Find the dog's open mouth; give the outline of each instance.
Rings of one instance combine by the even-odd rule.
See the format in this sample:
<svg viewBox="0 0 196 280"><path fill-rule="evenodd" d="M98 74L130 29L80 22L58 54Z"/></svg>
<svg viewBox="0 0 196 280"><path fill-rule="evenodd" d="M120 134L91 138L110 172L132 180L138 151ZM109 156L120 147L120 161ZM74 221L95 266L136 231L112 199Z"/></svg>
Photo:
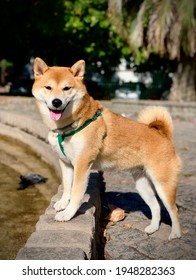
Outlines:
<svg viewBox="0 0 196 280"><path fill-rule="evenodd" d="M50 112L50 116L52 120L57 121L60 119L65 109L63 110L55 110L49 109Z"/></svg>
<svg viewBox="0 0 196 280"><path fill-rule="evenodd" d="M59 119L62 117L63 113L67 107L70 103L72 101L69 101L66 105L64 109L63 110L59 110L55 109L57 110L51 109L49 107L50 115L51 119L55 121L61 120Z"/></svg>

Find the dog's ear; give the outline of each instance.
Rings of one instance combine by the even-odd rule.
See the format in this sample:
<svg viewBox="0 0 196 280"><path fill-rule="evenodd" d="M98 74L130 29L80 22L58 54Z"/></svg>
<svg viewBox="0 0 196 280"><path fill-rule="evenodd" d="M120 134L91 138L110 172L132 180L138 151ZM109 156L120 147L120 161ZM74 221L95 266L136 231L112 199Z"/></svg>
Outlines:
<svg viewBox="0 0 196 280"><path fill-rule="evenodd" d="M33 66L34 73L34 77L36 78L42 76L49 67L47 65L42 59L37 57L36 59L35 57L34 64L34 68Z"/></svg>
<svg viewBox="0 0 196 280"><path fill-rule="evenodd" d="M85 62L84 60L80 60L76 62L70 69L74 77L78 77L83 78L85 73Z"/></svg>

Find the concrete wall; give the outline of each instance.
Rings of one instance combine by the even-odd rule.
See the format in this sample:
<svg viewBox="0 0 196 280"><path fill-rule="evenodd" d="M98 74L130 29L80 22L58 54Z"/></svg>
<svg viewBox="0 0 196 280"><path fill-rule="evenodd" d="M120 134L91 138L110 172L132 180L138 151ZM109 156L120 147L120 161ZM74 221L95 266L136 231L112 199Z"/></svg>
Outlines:
<svg viewBox="0 0 196 280"><path fill-rule="evenodd" d="M127 115L130 116L139 112L145 107L148 106L163 106L167 108L173 118L178 118L184 120L191 120L195 118L196 118L196 103L192 102L172 102L168 101L150 100L132 100L114 99L110 101L102 101L103 105L107 107L113 111L114 112Z"/></svg>

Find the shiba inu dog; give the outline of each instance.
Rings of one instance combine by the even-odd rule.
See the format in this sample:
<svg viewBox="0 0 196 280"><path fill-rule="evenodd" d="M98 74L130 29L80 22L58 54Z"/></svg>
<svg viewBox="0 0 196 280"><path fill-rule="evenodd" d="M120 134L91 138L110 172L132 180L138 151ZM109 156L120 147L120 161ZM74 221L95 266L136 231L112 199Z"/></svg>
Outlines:
<svg viewBox="0 0 196 280"><path fill-rule="evenodd" d="M158 230L160 222L160 206L155 195L159 196L169 213L172 224L172 228L169 239L178 238L181 236L180 226L176 204L176 194L178 177L181 167L181 162L179 157L176 153L172 140L172 121L170 116L166 109L161 107L148 107L141 112L139 116L138 122L131 120L112 112L101 105L100 101L95 101L88 93L83 81L85 70L85 62L81 60L77 62L71 67L49 67L41 58L36 58L34 62L34 74L35 80L32 91L43 119L43 120L50 130L48 138L51 145L58 155L62 172L62 181L64 189L62 197L54 206L57 212L55 218L58 221L68 221L75 215L80 205L88 183L88 179L91 168L102 170L107 168L123 170L125 169L131 171L135 180L137 190L146 203L150 208L152 215L151 224L144 229L146 233L151 234Z"/></svg>

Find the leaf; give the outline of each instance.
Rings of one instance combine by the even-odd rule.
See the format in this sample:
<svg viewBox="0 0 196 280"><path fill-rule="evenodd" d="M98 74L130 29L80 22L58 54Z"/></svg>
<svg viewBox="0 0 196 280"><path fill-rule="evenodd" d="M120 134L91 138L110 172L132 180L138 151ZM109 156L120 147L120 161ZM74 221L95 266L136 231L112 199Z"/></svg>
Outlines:
<svg viewBox="0 0 196 280"><path fill-rule="evenodd" d="M127 223L123 225L123 227L128 228L132 228L133 226L133 224L129 223Z"/></svg>
<svg viewBox="0 0 196 280"><path fill-rule="evenodd" d="M122 209L115 206L115 205L110 204L108 205L111 210L111 211L106 218L108 220L113 222L117 222L123 220L124 220L125 216L125 211Z"/></svg>
<svg viewBox="0 0 196 280"><path fill-rule="evenodd" d="M189 148L185 146L182 146L178 148L183 151L188 151L189 149Z"/></svg>

